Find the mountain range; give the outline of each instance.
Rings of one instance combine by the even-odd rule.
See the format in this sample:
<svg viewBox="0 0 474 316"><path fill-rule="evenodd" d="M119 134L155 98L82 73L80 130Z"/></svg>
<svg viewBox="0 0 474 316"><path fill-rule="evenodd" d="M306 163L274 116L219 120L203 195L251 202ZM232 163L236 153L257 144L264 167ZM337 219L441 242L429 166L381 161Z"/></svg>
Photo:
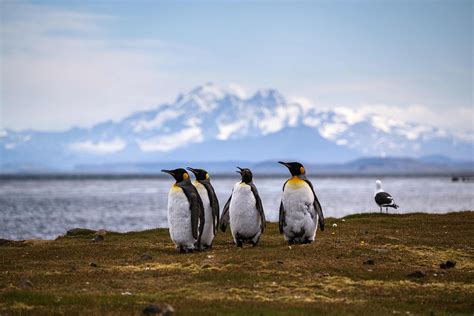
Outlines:
<svg viewBox="0 0 474 316"><path fill-rule="evenodd" d="M160 105L152 110L133 113L120 121L106 121L88 128L75 127L61 132L48 132L31 130L15 131L7 129L0 131L0 166L2 172L58 170L77 170L78 166L160 163L174 161L203 162L244 161L253 163L278 159L297 160L316 164L343 163L367 156L379 157L392 156L416 159L423 157L446 157L451 160L474 161L473 140L459 137L447 130L436 127L394 120L378 115L359 112L355 109L339 108L332 110L319 109L315 106L288 101L276 90L260 90L250 97L244 97L209 83L178 96L174 102Z"/></svg>

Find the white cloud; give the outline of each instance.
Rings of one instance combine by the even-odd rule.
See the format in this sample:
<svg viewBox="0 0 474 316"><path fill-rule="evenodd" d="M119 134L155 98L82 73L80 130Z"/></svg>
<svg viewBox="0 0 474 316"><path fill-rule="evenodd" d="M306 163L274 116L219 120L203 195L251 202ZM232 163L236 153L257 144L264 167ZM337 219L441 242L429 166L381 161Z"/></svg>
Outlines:
<svg viewBox="0 0 474 316"><path fill-rule="evenodd" d="M187 145L193 143L201 142L203 138L202 132L200 128L195 126L192 126L175 133L151 138L147 139L141 139L137 140L138 143L141 150L145 152L165 152L173 150Z"/></svg>
<svg viewBox="0 0 474 316"><path fill-rule="evenodd" d="M183 83L182 77L169 71L163 71L164 66L182 59L184 55L179 47L151 38L128 38L107 36L107 25L116 17L94 14L82 13L40 5L30 5L19 3L9 5L3 5L0 36L2 41L1 62L1 88L2 126L17 129L63 130L74 125L89 126L104 120L118 120L135 111L148 109L175 97ZM188 54L186 58L199 58L192 54Z"/></svg>
<svg viewBox="0 0 474 316"><path fill-rule="evenodd" d="M121 151L125 148L126 144L121 138L116 138L110 141L104 141L94 142L89 140L87 141L74 143L70 145L71 150L91 154L96 154L100 155L105 154L109 154Z"/></svg>
<svg viewBox="0 0 474 316"><path fill-rule="evenodd" d="M222 140L226 140L233 134L246 126L247 124L245 120L238 120L236 121L223 123L225 122L219 122L218 125L219 132L217 136L217 139Z"/></svg>

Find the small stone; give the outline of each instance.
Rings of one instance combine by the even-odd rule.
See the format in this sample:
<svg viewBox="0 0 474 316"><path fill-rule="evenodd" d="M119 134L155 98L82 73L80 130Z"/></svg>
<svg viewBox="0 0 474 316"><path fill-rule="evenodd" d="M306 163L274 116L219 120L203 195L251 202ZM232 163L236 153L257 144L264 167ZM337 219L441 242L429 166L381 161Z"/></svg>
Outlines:
<svg viewBox="0 0 474 316"><path fill-rule="evenodd" d="M149 255L145 253L145 255L144 253L141 257L142 260L152 260L152 256Z"/></svg>
<svg viewBox="0 0 474 316"><path fill-rule="evenodd" d="M97 267L97 264L93 262L92 261L89 265L92 267Z"/></svg>
<svg viewBox="0 0 474 316"><path fill-rule="evenodd" d="M173 315L175 311L174 312L174 308L170 305L168 304L167 303L163 309L162 315L165 316L169 316Z"/></svg>
<svg viewBox="0 0 474 316"><path fill-rule="evenodd" d="M285 262L281 261L277 261L278 264L283 264Z"/></svg>
<svg viewBox="0 0 474 316"><path fill-rule="evenodd" d="M162 309L158 306L154 304L150 304L143 309L142 313L145 315L154 315L158 314L162 312Z"/></svg>
<svg viewBox="0 0 474 316"><path fill-rule="evenodd" d="M99 242L104 240L104 237L102 235L98 235L96 236L90 240L92 241L90 242Z"/></svg>
<svg viewBox="0 0 474 316"><path fill-rule="evenodd" d="M407 275L408 277L413 278L421 278L426 276L427 275L423 272L418 270L416 271L415 271Z"/></svg>
<svg viewBox="0 0 474 316"><path fill-rule="evenodd" d="M362 263L365 265L374 265L374 260L373 259L369 259L365 261Z"/></svg>
<svg viewBox="0 0 474 316"><path fill-rule="evenodd" d="M21 281L21 287L24 288L29 288L33 287L33 285L31 281L27 279L25 279Z"/></svg>
<svg viewBox="0 0 474 316"><path fill-rule="evenodd" d="M345 219L340 220L343 222L345 222Z"/></svg>
<svg viewBox="0 0 474 316"><path fill-rule="evenodd" d="M336 226L337 228L337 224L335 223L331 226L335 228Z"/></svg>
<svg viewBox="0 0 474 316"><path fill-rule="evenodd" d="M124 296L129 296L134 295L130 292L126 291L127 292L122 292L121 295Z"/></svg>
<svg viewBox="0 0 474 316"><path fill-rule="evenodd" d="M456 265L456 261L450 260L447 261L442 263L441 262L440 267L441 269L445 269L454 268Z"/></svg>
<svg viewBox="0 0 474 316"><path fill-rule="evenodd" d="M386 253L390 252L390 250L386 248L375 248L372 250L378 253Z"/></svg>

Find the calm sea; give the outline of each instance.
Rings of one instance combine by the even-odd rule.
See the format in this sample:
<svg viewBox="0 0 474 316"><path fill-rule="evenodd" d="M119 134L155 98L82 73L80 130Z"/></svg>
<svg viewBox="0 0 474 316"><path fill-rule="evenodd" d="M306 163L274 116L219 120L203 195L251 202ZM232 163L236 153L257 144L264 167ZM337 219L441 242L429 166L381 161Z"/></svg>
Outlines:
<svg viewBox="0 0 474 316"><path fill-rule="evenodd" d="M167 226L166 208L168 191L172 183L171 178L115 178L63 179L40 178L28 179L0 179L0 238L13 239L52 239L73 228L103 229L122 232L134 231ZM396 212L401 213L418 212L441 213L455 211L474 210L474 182L452 182L450 177L382 177L384 189L392 194L400 207ZM374 185L375 178L363 177L311 177L326 217L340 217L355 213L375 212L379 210L373 199ZM277 221L282 185L285 181L285 177L261 178L256 177L254 181L261 195L268 221ZM235 177L217 178L212 181L222 208L230 194L233 184L239 179L237 174Z"/></svg>

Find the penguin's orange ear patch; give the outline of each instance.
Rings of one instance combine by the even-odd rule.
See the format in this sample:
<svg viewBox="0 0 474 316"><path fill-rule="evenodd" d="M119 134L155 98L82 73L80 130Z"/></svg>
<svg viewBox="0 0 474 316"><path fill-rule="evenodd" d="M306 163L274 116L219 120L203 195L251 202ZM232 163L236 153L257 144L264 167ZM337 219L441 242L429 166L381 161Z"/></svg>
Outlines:
<svg viewBox="0 0 474 316"><path fill-rule="evenodd" d="M304 167L300 167L300 173L303 174L305 173L305 168Z"/></svg>
<svg viewBox="0 0 474 316"><path fill-rule="evenodd" d="M189 176L188 173L183 173L183 179L186 180L190 177Z"/></svg>
<svg viewBox="0 0 474 316"><path fill-rule="evenodd" d="M209 175L210 174L206 173L206 180L209 179Z"/></svg>

